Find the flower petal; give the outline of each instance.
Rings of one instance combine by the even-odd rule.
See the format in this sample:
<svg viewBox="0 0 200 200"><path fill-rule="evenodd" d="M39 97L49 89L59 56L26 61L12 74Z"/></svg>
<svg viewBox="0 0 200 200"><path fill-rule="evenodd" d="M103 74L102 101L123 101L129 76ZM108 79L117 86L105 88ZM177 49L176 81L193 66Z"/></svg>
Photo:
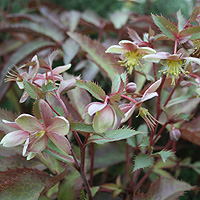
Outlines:
<svg viewBox="0 0 200 200"><path fill-rule="evenodd" d="M106 53L113 53L120 54L125 53L128 51L122 47L118 45L113 45L109 47L105 52Z"/></svg>
<svg viewBox="0 0 200 200"><path fill-rule="evenodd" d="M48 136L51 141L62 151L67 154L70 154L71 152L71 147L69 141L63 136L57 134L51 133L49 133Z"/></svg>
<svg viewBox="0 0 200 200"><path fill-rule="evenodd" d="M16 122L12 122L2 119L2 122L5 123L5 124L10 126L11 127L18 129L20 129L20 128L17 124Z"/></svg>
<svg viewBox="0 0 200 200"><path fill-rule="evenodd" d="M26 101L29 95L26 91L24 91L19 101L19 103L22 103Z"/></svg>
<svg viewBox="0 0 200 200"><path fill-rule="evenodd" d="M135 51L139 48L138 45L137 45L134 43L128 40L123 40L119 42L119 45L123 47L125 49L129 51Z"/></svg>
<svg viewBox="0 0 200 200"><path fill-rule="evenodd" d="M158 93L156 92L152 92L154 93L149 93L142 97L138 102L139 103L141 103L148 100L154 98L152 97L158 96Z"/></svg>
<svg viewBox="0 0 200 200"><path fill-rule="evenodd" d="M1 144L6 147L13 147L21 144L26 140L29 135L27 132L20 130L16 131L14 131L9 133L4 136L0 143Z"/></svg>
<svg viewBox="0 0 200 200"><path fill-rule="evenodd" d="M147 61L158 63L160 60L161 59L166 59L171 55L167 52L157 52L159 53L147 55L143 56L143 59Z"/></svg>
<svg viewBox="0 0 200 200"><path fill-rule="evenodd" d="M184 57L184 59L194 62L200 65L200 59L199 58L191 57Z"/></svg>
<svg viewBox="0 0 200 200"><path fill-rule="evenodd" d="M84 112L85 115L87 113L91 116L95 113L103 109L107 104L108 103L104 103L95 102L88 104L85 109Z"/></svg>
<svg viewBox="0 0 200 200"><path fill-rule="evenodd" d="M131 104L133 103L129 104L123 104L119 106L120 110L123 112L125 117L121 120L121 123L124 123L125 122L130 118L134 111L136 107L136 104Z"/></svg>
<svg viewBox="0 0 200 200"><path fill-rule="evenodd" d="M143 97L141 98L143 98L148 94L156 91L159 86L160 86L162 79L161 77L160 79L155 82L147 89L143 95Z"/></svg>
<svg viewBox="0 0 200 200"><path fill-rule="evenodd" d="M153 49L149 47L139 47L137 50L137 52L141 53L152 54L156 54L156 51Z"/></svg>
<svg viewBox="0 0 200 200"><path fill-rule="evenodd" d="M71 64L67 64L69 65L60 66L53 69L53 74L59 74L64 72L70 68L71 66Z"/></svg>
<svg viewBox="0 0 200 200"><path fill-rule="evenodd" d="M107 105L106 107L96 113L93 120L93 126L94 130L98 133L102 133L106 131L111 128L114 124L115 120L115 113L114 113L112 108L110 107L112 106Z"/></svg>
<svg viewBox="0 0 200 200"><path fill-rule="evenodd" d="M42 120L44 124L44 127L47 127L51 125L52 121L52 112L50 107L44 100L40 100L39 103L39 108Z"/></svg>
<svg viewBox="0 0 200 200"><path fill-rule="evenodd" d="M27 152L31 152L36 153L42 152L46 147L48 143L48 139L49 140L47 136L45 135L41 138L35 138L31 140L30 139L30 143L28 147Z"/></svg>
<svg viewBox="0 0 200 200"><path fill-rule="evenodd" d="M50 126L47 127L47 131L50 132L55 133L61 136L62 136L66 135L69 131L69 126L70 128L69 122L68 120L61 116L56 116L58 117L53 118Z"/></svg>
<svg viewBox="0 0 200 200"><path fill-rule="evenodd" d="M20 128L25 131L30 132L34 132L39 131L43 129L43 127L39 120L37 120L34 116L27 114L23 114L19 116L15 121Z"/></svg>

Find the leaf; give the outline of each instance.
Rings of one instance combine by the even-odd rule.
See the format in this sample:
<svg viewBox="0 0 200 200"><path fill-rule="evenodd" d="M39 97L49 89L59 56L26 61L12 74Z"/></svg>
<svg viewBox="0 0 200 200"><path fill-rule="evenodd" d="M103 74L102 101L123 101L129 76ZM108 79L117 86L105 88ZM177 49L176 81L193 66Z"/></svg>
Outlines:
<svg viewBox="0 0 200 200"><path fill-rule="evenodd" d="M80 80L77 79L76 82L78 87L85 89L89 92L92 93L90 94L96 98L96 99L104 101L106 96L106 95L102 88L95 83L90 81L87 82Z"/></svg>
<svg viewBox="0 0 200 200"><path fill-rule="evenodd" d="M180 37L190 36L194 34L198 34L200 31L200 26L196 27L189 27L185 29L184 29L179 33L179 37L182 36Z"/></svg>
<svg viewBox="0 0 200 200"><path fill-rule="evenodd" d="M179 33L182 29L183 31L185 21L183 16L181 12L181 10L177 10L179 11L176 13L178 21L178 27Z"/></svg>
<svg viewBox="0 0 200 200"><path fill-rule="evenodd" d="M75 170L69 170L67 174L65 179L61 182L59 189L58 199L61 200L77 200L79 196L81 189L83 183L79 173Z"/></svg>
<svg viewBox="0 0 200 200"><path fill-rule="evenodd" d="M95 135L90 137L88 141L88 143L92 143L91 142L98 144L105 144L109 142L112 142L126 139L133 136L133 135L140 134L142 133L137 131L136 131L126 127L124 128L118 129L116 130L108 131L104 133L101 134L102 136Z"/></svg>
<svg viewBox="0 0 200 200"><path fill-rule="evenodd" d="M53 83L51 82L50 81L47 85L43 84L42 87L42 91L44 92L48 92L53 91L58 88L56 87L55 87Z"/></svg>
<svg viewBox="0 0 200 200"><path fill-rule="evenodd" d="M200 14L200 6L196 6L193 11L190 18L190 23L194 22L199 14Z"/></svg>
<svg viewBox="0 0 200 200"><path fill-rule="evenodd" d="M52 42L48 41L44 41L34 40L36 41L29 42L21 47L13 54L12 55L4 66L2 72L1 70L0 85L4 84L3 83L3 81L6 75L9 68L12 68L31 54L35 53L33 52L38 52L42 49L49 47L55 46L56 44Z"/></svg>
<svg viewBox="0 0 200 200"><path fill-rule="evenodd" d="M178 31L179 32L177 27L172 23L166 19L162 16L156 16L152 14L152 17L155 23L158 27L165 35L171 39L176 39L174 38L178 35Z"/></svg>
<svg viewBox="0 0 200 200"><path fill-rule="evenodd" d="M33 34L33 33L41 35L49 38L56 42L60 42L61 43L63 41L65 36L64 36L63 32L62 32L54 26L55 27L48 25L50 26L46 25L37 23L30 22L28 23L20 23L10 24L2 25L0 28L1 31L20 32L28 32Z"/></svg>
<svg viewBox="0 0 200 200"><path fill-rule="evenodd" d="M87 10L83 12L81 16L81 18L87 22L89 22L89 23L94 25L99 28L101 26L102 20L96 13L90 10Z"/></svg>
<svg viewBox="0 0 200 200"><path fill-rule="evenodd" d="M70 125L70 129L75 131L82 132L91 133L95 134L95 132L92 126L92 124L88 124L75 122L72 122Z"/></svg>
<svg viewBox="0 0 200 200"><path fill-rule="evenodd" d="M37 99L38 95L38 89L32 84L28 82L24 79L23 81L24 87L26 91L33 99Z"/></svg>
<svg viewBox="0 0 200 200"><path fill-rule="evenodd" d="M153 156L157 157L161 157L164 163L165 163L167 159L173 155L173 152L169 150L170 151L164 150L161 151L156 153L155 153L151 155L151 156L155 157Z"/></svg>
<svg viewBox="0 0 200 200"><path fill-rule="evenodd" d="M154 162L153 158L146 154L142 154L137 156L136 156L134 164L134 168L133 171L135 171L139 169L143 169L143 168L152 166Z"/></svg>
<svg viewBox="0 0 200 200"><path fill-rule="evenodd" d="M140 194L135 196L134 199L135 200L150 200L148 199L157 200L176 200L179 196L183 195L184 191L187 191L192 189L193 187L187 183L185 182L179 181L175 179L171 178L162 178L153 182L150 187L147 193L148 194Z"/></svg>
<svg viewBox="0 0 200 200"><path fill-rule="evenodd" d="M86 36L82 35L78 33L74 33L68 32L68 35L75 41L87 52L90 57L89 58L93 61L99 66L102 71L104 71L111 80L115 77L115 74L120 74L123 72L123 68L118 65L117 63L117 59L111 54L107 54L105 53L106 49L102 44L97 41L95 41Z"/></svg>
<svg viewBox="0 0 200 200"><path fill-rule="evenodd" d="M38 199L38 198L45 186L47 182L50 178L50 176L44 172L35 169L21 168L23 169L16 168L18 169L9 169L8 171L4 172L0 172L0 199L3 200L11 200L15 199L26 200L34 200Z"/></svg>

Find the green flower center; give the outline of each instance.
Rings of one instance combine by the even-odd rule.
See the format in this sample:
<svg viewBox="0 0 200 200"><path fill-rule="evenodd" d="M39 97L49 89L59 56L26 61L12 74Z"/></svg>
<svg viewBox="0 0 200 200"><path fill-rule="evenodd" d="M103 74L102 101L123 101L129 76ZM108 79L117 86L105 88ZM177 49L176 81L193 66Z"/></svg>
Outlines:
<svg viewBox="0 0 200 200"><path fill-rule="evenodd" d="M35 137L36 138L40 138L44 136L45 135L45 131L41 131L37 133Z"/></svg>
<svg viewBox="0 0 200 200"><path fill-rule="evenodd" d="M126 57L123 61L119 61L120 64L128 69L128 73L131 74L132 74L133 69L136 68L140 71L141 71L140 66L142 66L142 65L141 61L143 56L142 55L142 54L136 52L130 51L126 53Z"/></svg>
<svg viewBox="0 0 200 200"><path fill-rule="evenodd" d="M194 54L199 57L200 55L200 40L198 39L193 41L194 47L194 52L191 54Z"/></svg>
<svg viewBox="0 0 200 200"><path fill-rule="evenodd" d="M168 75L166 76L172 75L172 83L170 84L175 85L175 77L179 77L179 76L181 72L186 75L188 72L183 69L184 65L185 67L185 62L181 60L166 60L165 64L164 62L163 65L167 65L168 67L167 69L160 71L163 73Z"/></svg>

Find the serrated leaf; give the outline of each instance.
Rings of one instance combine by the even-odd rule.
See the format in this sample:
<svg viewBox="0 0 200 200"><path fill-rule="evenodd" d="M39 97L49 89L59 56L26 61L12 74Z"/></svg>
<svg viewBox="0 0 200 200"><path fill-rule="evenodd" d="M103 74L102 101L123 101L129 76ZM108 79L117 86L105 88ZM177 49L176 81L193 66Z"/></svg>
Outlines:
<svg viewBox="0 0 200 200"><path fill-rule="evenodd" d="M37 99L38 95L38 91L36 87L32 84L28 82L24 79L23 81L24 87L26 91L33 99Z"/></svg>
<svg viewBox="0 0 200 200"><path fill-rule="evenodd" d="M97 41L95 41L86 36L82 35L78 33L74 33L68 32L68 35L82 47L88 54L90 59L93 61L99 66L102 71L104 71L111 80L115 77L115 74L120 74L123 72L123 68L119 66L116 58L111 54L107 54L105 53L106 49L102 44Z"/></svg>
<svg viewBox="0 0 200 200"><path fill-rule="evenodd" d="M111 94L114 94L122 92L124 90L127 79L127 74L125 73L120 74L122 75L117 74L113 80L112 83L112 85L111 92L112 90Z"/></svg>
<svg viewBox="0 0 200 200"><path fill-rule="evenodd" d="M35 200L37 199L44 188L46 184L46 183L50 178L50 176L44 172L34 169L23 168L21 169L17 168L17 169L9 170L5 172L0 172L0 184L1 188L0 197L1 200L11 200L15 199L26 200Z"/></svg>
<svg viewBox="0 0 200 200"><path fill-rule="evenodd" d="M196 6L193 11L190 18L190 23L194 22L196 19L196 18L200 13L200 6Z"/></svg>
<svg viewBox="0 0 200 200"><path fill-rule="evenodd" d="M88 124L75 122L72 122L70 125L70 129L75 131L82 132L91 133L95 134L95 132L92 126L92 124Z"/></svg>
<svg viewBox="0 0 200 200"><path fill-rule="evenodd" d="M91 142L98 144L105 144L109 142L112 142L126 139L133 136L133 135L140 134L142 133L137 131L136 131L129 128L122 128L120 129L109 131L106 132L101 134L102 136L95 135L90 137L88 141L88 143L92 143Z"/></svg>
<svg viewBox="0 0 200 200"><path fill-rule="evenodd" d="M196 27L189 27L183 30L179 33L179 36L183 37L188 36L190 36L194 34L199 34L200 30L200 26Z"/></svg>
<svg viewBox="0 0 200 200"><path fill-rule="evenodd" d="M162 16L158 16L152 15L152 17L155 23L164 34L171 39L176 39L174 38L178 35L178 31L179 32L177 27L172 23L166 19Z"/></svg>
<svg viewBox="0 0 200 200"><path fill-rule="evenodd" d="M77 79L76 82L78 87L85 89L89 92L92 93L90 94L96 98L96 99L104 101L104 100L106 96L106 95L102 88L95 83L90 81L86 82Z"/></svg>
<svg viewBox="0 0 200 200"><path fill-rule="evenodd" d="M184 191L188 191L192 189L193 187L187 183L185 182L179 181L175 179L171 178L162 178L153 182L150 187L147 193L148 194L140 194L134 197L134 200L150 200L148 199L157 200L176 200L179 196L183 195Z"/></svg>
<svg viewBox="0 0 200 200"><path fill-rule="evenodd" d="M146 154L143 154L136 156L134 164L134 168L133 171L135 171L139 169L143 169L143 168L152 166L154 162L154 159L148 155Z"/></svg>
<svg viewBox="0 0 200 200"><path fill-rule="evenodd" d="M43 84L42 87L42 91L44 92L48 92L53 91L58 88L55 86L54 85L52 82L49 82L47 85Z"/></svg>
<svg viewBox="0 0 200 200"><path fill-rule="evenodd" d="M181 10L180 10L175 14L177 15L178 23L178 27L179 33L182 29L183 31L185 21L183 16L181 12Z"/></svg>
<svg viewBox="0 0 200 200"><path fill-rule="evenodd" d="M157 157L157 156L162 158L163 162L165 163L167 159L173 155L173 152L169 150L170 151L163 150L161 151L153 154L151 155Z"/></svg>
<svg viewBox="0 0 200 200"><path fill-rule="evenodd" d="M40 51L40 50L48 47L55 46L56 44L52 42L48 41L40 41L36 40L36 41L29 42L21 47L13 54L11 56L7 63L4 66L2 72L1 70L0 85L4 84L3 83L3 81L6 75L9 68L12 68L28 56L33 53L36 52Z"/></svg>

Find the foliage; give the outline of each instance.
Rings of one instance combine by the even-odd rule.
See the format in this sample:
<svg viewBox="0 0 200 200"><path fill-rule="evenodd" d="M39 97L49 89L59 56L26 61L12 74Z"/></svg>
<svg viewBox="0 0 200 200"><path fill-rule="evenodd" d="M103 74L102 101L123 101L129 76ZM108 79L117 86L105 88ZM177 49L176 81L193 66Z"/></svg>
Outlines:
<svg viewBox="0 0 200 200"><path fill-rule="evenodd" d="M189 180L184 175L184 170L191 170L197 178L200 173L200 162L195 151L200 144L199 133L199 104L200 76L199 72L200 60L200 6L193 7L194 2L190 2L191 12L186 14L187 6L178 8L168 2L166 12L161 8L162 0L154 1L147 0L141 1L93 1L89 7L87 1L80 1L79 8L74 5L74 1L69 2L53 1L51 3L23 1L25 8L19 12L17 7L14 11L14 4L21 6L21 0L9 5L2 1L2 15L0 27L2 34L0 69L1 73L0 82L1 87L0 94L1 106L5 107L4 102L10 102L14 110L0 109L0 198L9 200L15 198L20 200L27 199L91 199L174 199L188 197L198 198L197 179ZM156 12L159 7L163 15ZM56 6L55 2L63 7ZM97 9L92 11L94 5ZM185 147L185 141L189 141ZM86 5L89 9L85 11Z"/></svg>

